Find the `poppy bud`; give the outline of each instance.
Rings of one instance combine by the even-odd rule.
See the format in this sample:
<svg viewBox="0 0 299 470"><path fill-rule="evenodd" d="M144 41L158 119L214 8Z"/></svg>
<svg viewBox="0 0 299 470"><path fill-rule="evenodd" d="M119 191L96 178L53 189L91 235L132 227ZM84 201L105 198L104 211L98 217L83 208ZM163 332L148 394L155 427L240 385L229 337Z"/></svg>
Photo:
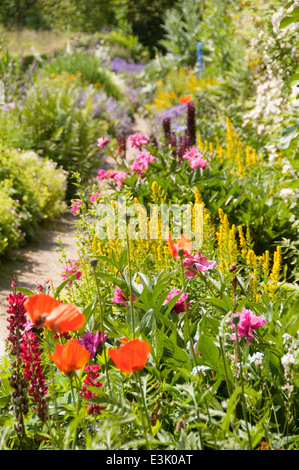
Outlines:
<svg viewBox="0 0 299 470"><path fill-rule="evenodd" d="M97 258L91 258L90 263L93 268L95 268L97 264L98 261Z"/></svg>

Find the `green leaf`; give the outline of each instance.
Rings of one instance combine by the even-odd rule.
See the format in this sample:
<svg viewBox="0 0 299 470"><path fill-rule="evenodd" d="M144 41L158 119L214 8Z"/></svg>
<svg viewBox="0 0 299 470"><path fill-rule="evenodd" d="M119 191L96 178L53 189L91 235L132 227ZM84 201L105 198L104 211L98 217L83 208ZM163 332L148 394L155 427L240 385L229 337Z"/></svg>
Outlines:
<svg viewBox="0 0 299 470"><path fill-rule="evenodd" d="M146 334L150 333L151 331L151 334L154 334L156 330L156 319L154 313L154 311L151 307L145 314L141 320L140 325L140 332Z"/></svg>
<svg viewBox="0 0 299 470"><path fill-rule="evenodd" d="M198 344L197 346L199 353L200 351L201 358L205 364L213 367L216 368L218 367L219 357L219 351L212 338L208 336L204 335L201 335L198 340Z"/></svg>

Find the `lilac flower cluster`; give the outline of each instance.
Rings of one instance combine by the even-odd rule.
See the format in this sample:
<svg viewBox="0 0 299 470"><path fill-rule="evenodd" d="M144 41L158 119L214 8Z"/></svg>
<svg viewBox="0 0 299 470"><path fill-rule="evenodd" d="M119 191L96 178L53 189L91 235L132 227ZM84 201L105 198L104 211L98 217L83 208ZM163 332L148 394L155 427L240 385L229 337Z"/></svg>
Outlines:
<svg viewBox="0 0 299 470"><path fill-rule="evenodd" d="M143 64L139 63L135 63L132 58L128 63L125 59L118 57L113 58L110 63L110 67L115 73L119 73L121 72L127 74L133 75L138 74L144 71L145 67Z"/></svg>

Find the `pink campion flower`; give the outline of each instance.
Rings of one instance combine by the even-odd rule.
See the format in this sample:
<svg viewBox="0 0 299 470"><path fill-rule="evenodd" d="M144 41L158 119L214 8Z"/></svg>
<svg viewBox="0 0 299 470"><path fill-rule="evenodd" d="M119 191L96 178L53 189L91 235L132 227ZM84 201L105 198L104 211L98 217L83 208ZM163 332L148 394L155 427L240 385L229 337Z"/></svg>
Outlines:
<svg viewBox="0 0 299 470"><path fill-rule="evenodd" d="M104 179L113 179L116 185L119 186L123 186L123 185L122 181L127 178L127 173L122 171L107 171L102 169L98 171L97 179L100 181Z"/></svg>
<svg viewBox="0 0 299 470"><path fill-rule="evenodd" d="M185 312L185 297L187 301L187 299L189 295L188 293L182 293L182 294L177 300L173 308L173 309L177 315L178 314L182 312ZM174 288L173 287L169 293L164 302L163 305L167 304L173 297L180 294L182 290ZM188 309L191 304L191 302L187 302L187 305Z"/></svg>
<svg viewBox="0 0 299 470"><path fill-rule="evenodd" d="M131 163L130 169L134 172L141 175L142 176L144 175L143 171L147 170L149 163L155 160L155 157L151 155L149 151L142 151L144 152L140 152L133 163L132 165Z"/></svg>
<svg viewBox="0 0 299 470"><path fill-rule="evenodd" d="M252 340L254 336L252 330L253 330L266 325L266 321L263 317L254 315L251 311L243 307L241 313L237 312L233 315L239 317L239 320L237 324L237 333L239 338L247 336L247 341L246 345L248 345ZM236 333L233 333L230 338L232 341L236 341ZM233 329L236 329L235 324L232 318L230 320Z"/></svg>
<svg viewBox="0 0 299 470"><path fill-rule="evenodd" d="M128 306L128 297L125 296L125 295L119 286L116 286L114 296L112 300L113 303L121 303L126 306ZM136 296L133 295L133 301L137 300L136 299Z"/></svg>
<svg viewBox="0 0 299 470"><path fill-rule="evenodd" d="M140 133L136 133L131 135L128 137L128 141L131 147L131 148L135 148L139 150L141 150L141 146L144 145L145 145L149 142L149 138L145 136L141 131Z"/></svg>
<svg viewBox="0 0 299 470"><path fill-rule="evenodd" d="M92 203L97 202L100 197L101 199L101 194L97 192L96 193L91 195L89 198L90 202Z"/></svg>
<svg viewBox="0 0 299 470"><path fill-rule="evenodd" d="M198 167L205 169L208 163L203 157L203 156L200 152L196 147L192 147L188 149L187 149L182 158L189 161L190 165L190 167L194 170Z"/></svg>
<svg viewBox="0 0 299 470"><path fill-rule="evenodd" d="M97 179L100 181L104 179L109 178L109 172L103 169L100 169L98 172Z"/></svg>
<svg viewBox="0 0 299 470"><path fill-rule="evenodd" d="M211 260L208 260L208 258L198 251L199 252L195 255L188 256L183 262L183 266L187 268L186 270L185 268L185 274L187 278L194 278L197 276L197 272L199 271L204 272L214 268L216 266L216 262Z"/></svg>
<svg viewBox="0 0 299 470"><path fill-rule="evenodd" d="M97 146L102 149L105 147L105 146L109 141L108 137L104 137L106 138L101 138L97 139Z"/></svg>
<svg viewBox="0 0 299 470"><path fill-rule="evenodd" d="M77 260L71 259L67 264L65 269L63 273L61 273L63 280L67 280L68 279L74 274L76 274L75 280L80 280L82 273L80 269L79 268L79 261ZM72 281L70 281L69 284L70 286L72 283Z"/></svg>
<svg viewBox="0 0 299 470"><path fill-rule="evenodd" d="M71 209L72 209L72 213L75 217L79 212L80 208L83 204L84 203L80 201L76 201L72 204Z"/></svg>
<svg viewBox="0 0 299 470"><path fill-rule="evenodd" d="M127 175L127 173L122 171L116 172L118 171L112 171L109 176L109 177L113 179L116 185L120 187L123 186L123 182L122 181L126 179Z"/></svg>

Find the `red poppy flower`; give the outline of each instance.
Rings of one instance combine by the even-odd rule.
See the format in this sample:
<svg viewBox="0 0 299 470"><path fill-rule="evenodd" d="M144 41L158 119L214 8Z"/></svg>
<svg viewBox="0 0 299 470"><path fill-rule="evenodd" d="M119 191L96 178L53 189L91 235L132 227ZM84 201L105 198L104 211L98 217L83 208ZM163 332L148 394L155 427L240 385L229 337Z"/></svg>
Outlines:
<svg viewBox="0 0 299 470"><path fill-rule="evenodd" d="M151 352L151 348L149 344L136 338L137 339L130 340L124 339L125 342L118 348L109 349L108 353L110 357L118 369L125 373L129 373L143 369L145 367L149 353Z"/></svg>
<svg viewBox="0 0 299 470"><path fill-rule="evenodd" d="M192 245L189 239L183 234L177 239L177 243L173 243L172 239L170 234L168 234L168 240L170 252L172 256L176 258L180 258L179 253L178 255L178 250L182 249L183 251L182 257L184 258L188 256L192 255Z"/></svg>
<svg viewBox="0 0 299 470"><path fill-rule="evenodd" d="M44 326L50 329L55 333L65 333L79 329L85 324L85 316L75 305L71 304L60 303L56 299L46 294L43 293L39 294L33 294L27 299L24 305L27 312L28 313L33 324L40 327Z"/></svg>
<svg viewBox="0 0 299 470"><path fill-rule="evenodd" d="M78 370L85 366L91 356L84 346L80 345L77 338L74 338L67 343L63 345L57 342L55 346L55 351L49 356L55 363L59 370L67 374L71 373L73 371Z"/></svg>
<svg viewBox="0 0 299 470"><path fill-rule="evenodd" d="M182 103L187 103L191 101L192 101L192 95L186 95L182 97L180 97L178 98L180 102L180 103L184 104Z"/></svg>

